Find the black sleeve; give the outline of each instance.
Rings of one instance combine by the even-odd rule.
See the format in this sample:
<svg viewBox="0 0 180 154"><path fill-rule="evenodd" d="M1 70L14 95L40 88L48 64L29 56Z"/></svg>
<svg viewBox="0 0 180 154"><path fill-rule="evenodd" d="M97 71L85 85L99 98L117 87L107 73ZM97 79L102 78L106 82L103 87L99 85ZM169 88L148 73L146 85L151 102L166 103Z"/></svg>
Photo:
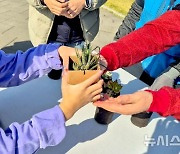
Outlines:
<svg viewBox="0 0 180 154"><path fill-rule="evenodd" d="M180 10L180 4L179 4L175 6L172 10Z"/></svg>
<svg viewBox="0 0 180 154"><path fill-rule="evenodd" d="M128 13L122 22L122 23L118 29L118 30L115 35L114 38L114 40L117 40L121 38L126 35L135 30L135 24L138 20L139 21L142 10L143 10L144 0L136 0L131 6L131 7Z"/></svg>
<svg viewBox="0 0 180 154"><path fill-rule="evenodd" d="M136 2L140 7L144 8L144 0L136 0Z"/></svg>

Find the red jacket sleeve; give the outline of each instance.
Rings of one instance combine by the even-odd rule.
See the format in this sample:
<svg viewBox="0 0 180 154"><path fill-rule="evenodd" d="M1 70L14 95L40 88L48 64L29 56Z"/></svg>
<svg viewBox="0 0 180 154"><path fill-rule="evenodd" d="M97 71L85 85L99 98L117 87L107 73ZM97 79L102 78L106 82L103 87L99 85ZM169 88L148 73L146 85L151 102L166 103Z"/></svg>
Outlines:
<svg viewBox="0 0 180 154"><path fill-rule="evenodd" d="M155 112L156 112L163 116L174 116L176 119L180 120L180 89L175 89L168 87L164 87L157 91L146 90L153 94L153 101L148 111Z"/></svg>
<svg viewBox="0 0 180 154"><path fill-rule="evenodd" d="M175 45L180 43L180 11L178 10L172 10L174 11L169 11L164 14L160 17L148 23L141 28L133 32L132 32L116 42L107 45L103 47L100 53L107 60L108 66L108 70L114 70L121 67L126 67L134 64L152 55L160 53Z"/></svg>

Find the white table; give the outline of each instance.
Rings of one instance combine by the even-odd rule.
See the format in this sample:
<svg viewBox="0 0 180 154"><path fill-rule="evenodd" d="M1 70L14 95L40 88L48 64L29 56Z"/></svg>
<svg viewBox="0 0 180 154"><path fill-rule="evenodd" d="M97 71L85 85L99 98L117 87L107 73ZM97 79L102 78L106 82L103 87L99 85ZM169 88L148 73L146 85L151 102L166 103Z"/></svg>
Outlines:
<svg viewBox="0 0 180 154"><path fill-rule="evenodd" d="M146 128L139 128L133 125L130 121L130 116L126 116L115 114L113 118L113 122L108 125L101 125L95 122L94 118L95 107L91 104L89 104L76 113L72 119L67 122L67 134L64 140L57 146L38 151L38 154L62 154L66 153L71 154L146 154L180 154L180 142L174 142L178 139L180 139L180 124L173 118L162 118L155 114L154 114L150 123ZM43 110L47 109L56 105L61 97L60 90L60 81L54 81L45 76L45 77L38 79L17 87L5 89L0 89L0 123L1 127L6 128L12 122L16 121L21 123L31 118L32 115ZM122 69L116 71L115 77L119 77L124 86L121 92L123 94L131 93L144 88L148 86ZM151 143L155 146L146 146L146 143ZM173 144L177 144L172 146L172 137L174 140ZM154 145L152 141L155 141Z"/></svg>

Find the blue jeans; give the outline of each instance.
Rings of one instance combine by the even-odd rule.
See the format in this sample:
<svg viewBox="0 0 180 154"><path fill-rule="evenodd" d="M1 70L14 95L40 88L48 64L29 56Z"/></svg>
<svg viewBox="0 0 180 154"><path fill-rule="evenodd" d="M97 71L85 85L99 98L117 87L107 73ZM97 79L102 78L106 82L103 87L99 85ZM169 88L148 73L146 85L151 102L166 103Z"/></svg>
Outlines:
<svg viewBox="0 0 180 154"><path fill-rule="evenodd" d="M72 47L77 47L75 48L82 49L83 47L85 42L84 41L80 41L80 42L73 43L69 43L65 44L65 46Z"/></svg>
<svg viewBox="0 0 180 154"><path fill-rule="evenodd" d="M51 43L57 43L61 46L66 46L75 48L73 47L75 47L79 49L82 49L84 45L85 42L84 41L80 41L75 43L64 43L53 41L48 42Z"/></svg>

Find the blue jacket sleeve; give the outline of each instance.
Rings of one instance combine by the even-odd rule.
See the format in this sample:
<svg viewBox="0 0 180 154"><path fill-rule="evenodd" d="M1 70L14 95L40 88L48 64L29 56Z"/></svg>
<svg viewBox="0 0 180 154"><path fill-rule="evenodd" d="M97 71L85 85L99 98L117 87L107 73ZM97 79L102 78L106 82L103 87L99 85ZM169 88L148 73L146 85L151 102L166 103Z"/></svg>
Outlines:
<svg viewBox="0 0 180 154"><path fill-rule="evenodd" d="M22 51L18 51L14 54L5 54L1 49L0 52L0 87L4 87L17 86L31 80L35 78L41 77L49 72L53 69L61 69L62 67L58 52L59 44L55 44L40 45L37 47L31 48L25 52L23 53Z"/></svg>
<svg viewBox="0 0 180 154"><path fill-rule="evenodd" d="M17 153L22 154L30 154L35 153L38 149L42 148L46 148L48 146L52 146L56 145L62 141L65 136L66 132L65 125L65 119L63 113L59 107L60 106L55 106L55 107L48 110L46 110L37 114L32 117L32 119L22 124L14 123L9 126L9 128L4 131L0 128L0 153L3 154L13 154Z"/></svg>

